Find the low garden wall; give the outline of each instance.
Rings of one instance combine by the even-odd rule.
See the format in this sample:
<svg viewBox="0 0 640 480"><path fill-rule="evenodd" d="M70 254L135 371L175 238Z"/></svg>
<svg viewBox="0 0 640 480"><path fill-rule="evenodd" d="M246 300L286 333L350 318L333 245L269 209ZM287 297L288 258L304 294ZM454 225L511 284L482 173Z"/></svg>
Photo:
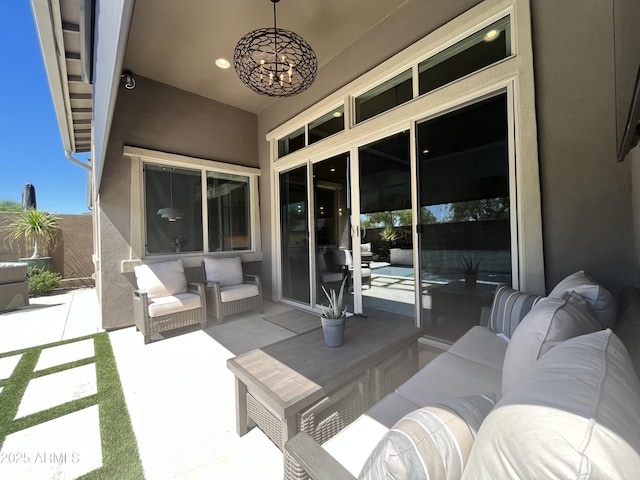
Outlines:
<svg viewBox="0 0 640 480"><path fill-rule="evenodd" d="M53 271L62 275L62 287L94 286L94 266L92 261L93 247L93 236L92 213L78 215L70 214L55 214L61 218L60 224L62 228L62 232L55 248L47 253L52 259L52 267ZM23 241L18 244L10 242L7 234L2 227L10 223L15 213L9 212L0 212L0 262L14 262L31 255L32 251L27 249Z"/></svg>

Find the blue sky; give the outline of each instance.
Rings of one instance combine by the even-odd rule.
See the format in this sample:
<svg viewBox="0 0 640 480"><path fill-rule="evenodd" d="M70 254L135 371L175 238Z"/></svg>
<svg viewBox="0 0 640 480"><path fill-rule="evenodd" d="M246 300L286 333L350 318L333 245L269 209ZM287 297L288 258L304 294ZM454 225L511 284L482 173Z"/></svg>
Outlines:
<svg viewBox="0 0 640 480"><path fill-rule="evenodd" d="M0 199L10 199L21 202L23 186L29 182L35 186L38 209L60 214L76 214L88 212L87 201L87 171L66 159L57 122L29 0L1 0L0 5L0 18L2 22L0 35ZM88 154L73 154L77 158L85 160Z"/></svg>

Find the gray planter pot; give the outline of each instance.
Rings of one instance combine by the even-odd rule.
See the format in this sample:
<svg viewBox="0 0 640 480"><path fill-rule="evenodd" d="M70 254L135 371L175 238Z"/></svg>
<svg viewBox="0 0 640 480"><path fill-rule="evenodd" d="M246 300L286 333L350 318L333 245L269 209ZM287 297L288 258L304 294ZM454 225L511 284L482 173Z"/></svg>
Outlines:
<svg viewBox="0 0 640 480"><path fill-rule="evenodd" d="M321 315L321 322L326 346L331 347L339 347L343 345L344 341L345 322L345 318L337 319L328 319Z"/></svg>

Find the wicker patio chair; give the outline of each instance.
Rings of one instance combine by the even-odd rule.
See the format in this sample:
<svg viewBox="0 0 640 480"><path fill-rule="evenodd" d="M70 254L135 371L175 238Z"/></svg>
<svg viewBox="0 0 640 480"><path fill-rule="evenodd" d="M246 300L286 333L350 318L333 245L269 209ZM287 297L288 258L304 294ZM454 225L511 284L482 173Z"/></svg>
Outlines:
<svg viewBox="0 0 640 480"><path fill-rule="evenodd" d="M15 309L24 306L29 305L29 298L28 294L29 288L29 284L26 278L28 264L24 263L14 262L2 262L0 265L0 312Z"/></svg>
<svg viewBox="0 0 640 480"><path fill-rule="evenodd" d="M206 302L203 283L187 283L182 260L176 260L162 263L135 266L135 271L138 289L133 292L134 314L134 322L137 329L143 333L145 345L151 341L151 334L170 330L181 327L200 323L204 329L207 325Z"/></svg>
<svg viewBox="0 0 640 480"><path fill-rule="evenodd" d="M223 258L205 257L202 263L203 275L206 280L205 293L207 304L207 315L215 319L220 325L226 316L252 310L262 313L263 297L260 278L255 275L244 275L240 257L229 257Z"/></svg>

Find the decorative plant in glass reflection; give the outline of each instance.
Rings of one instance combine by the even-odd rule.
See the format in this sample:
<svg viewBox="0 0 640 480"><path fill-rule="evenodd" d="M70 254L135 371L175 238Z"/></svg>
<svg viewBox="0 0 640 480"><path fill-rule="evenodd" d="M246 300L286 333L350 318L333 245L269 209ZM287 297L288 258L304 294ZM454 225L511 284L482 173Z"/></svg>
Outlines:
<svg viewBox="0 0 640 480"><path fill-rule="evenodd" d="M176 252L181 252L184 247L188 242L188 239L182 232L180 223L176 221L177 222L168 222L164 232L165 235L168 239L172 248L174 248Z"/></svg>

